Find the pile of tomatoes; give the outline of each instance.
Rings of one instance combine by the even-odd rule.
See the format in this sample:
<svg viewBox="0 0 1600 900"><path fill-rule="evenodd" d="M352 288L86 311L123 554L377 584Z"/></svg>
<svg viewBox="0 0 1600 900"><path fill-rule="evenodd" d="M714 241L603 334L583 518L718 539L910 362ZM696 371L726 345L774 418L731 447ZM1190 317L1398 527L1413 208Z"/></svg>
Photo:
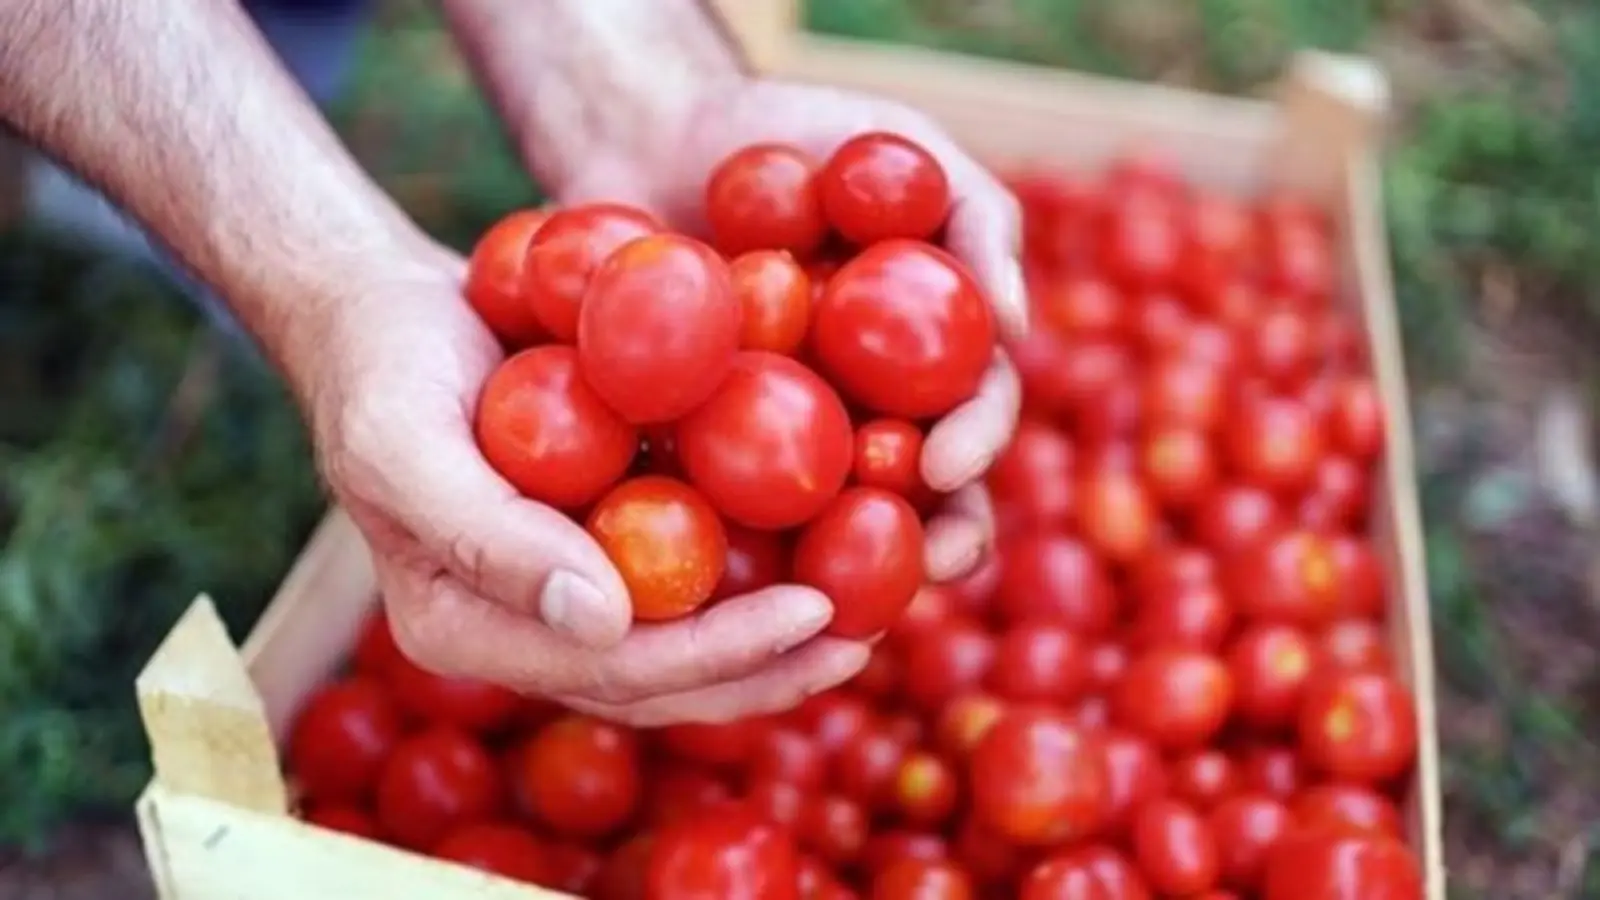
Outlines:
<svg viewBox="0 0 1600 900"><path fill-rule="evenodd" d="M1332 225L1318 210L1285 197L1249 201L1198 191L1151 157L1127 156L1093 179L1033 172L1012 179L1024 209L1033 330L1008 349L1024 379L1025 415L988 477L997 519L997 552L956 584L920 587L852 682L770 718L632 731L488 685L429 675L397 652L380 613L363 632L348 675L309 698L287 749L306 819L330 827L598 900L1420 900L1424 891L1397 804L1410 781L1419 734L1412 697L1388 651L1386 578L1367 525L1384 417L1358 326L1332 303L1338 289ZM642 464L679 466L735 528L724 578L740 590L784 576L788 537L756 555L734 551L750 535L773 535L773 507L755 514L755 496L696 481L704 438L684 439L660 464L651 444ZM950 387L938 404L893 410L876 403L867 370L830 367L820 313L783 346L829 372L851 401L897 417L910 445L916 424L971 389ZM814 254L809 273L821 283L829 255L815 231L767 232L709 216L725 252ZM813 440L823 386L795 392L797 408L745 420L728 412L719 440L769 440L752 428L772 428L797 445ZM915 504L919 495L912 467L894 479L835 460L823 494L853 478ZM856 288L847 262L819 294L866 291L903 264L873 263L876 274ZM618 462L567 498L578 506L602 494L625 467ZM800 372L778 349L748 371ZM802 277L775 256L759 256L786 285ZM928 248L870 242L947 265Z"/></svg>

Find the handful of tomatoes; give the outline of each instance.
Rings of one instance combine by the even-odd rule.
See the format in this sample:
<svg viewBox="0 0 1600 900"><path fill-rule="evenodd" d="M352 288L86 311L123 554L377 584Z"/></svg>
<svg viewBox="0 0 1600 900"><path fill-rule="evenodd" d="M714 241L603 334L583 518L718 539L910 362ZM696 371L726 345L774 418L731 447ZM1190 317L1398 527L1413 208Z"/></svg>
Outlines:
<svg viewBox="0 0 1600 900"><path fill-rule="evenodd" d="M1035 330L1010 349L1025 382L1026 420L988 477L1000 529L996 555L955 585L927 586L853 633L890 626L857 679L777 717L634 732L484 684L426 674L396 651L380 613L361 636L351 673L307 700L286 756L310 821L552 888L607 900L881 900L1003 898L1030 900L1421 900L1423 881L1397 806L1413 768L1419 733L1412 699L1387 648L1385 579L1367 528L1371 476L1384 442L1383 418L1357 325L1336 309L1331 225L1318 210L1282 197L1245 202L1196 190L1149 158L1128 156L1093 181L1050 172L1013 180L1024 207ZM661 473L611 485L629 467L689 474L672 489L707 512L675 520L727 527L729 562L695 583L707 596L837 564L842 554L814 537L819 522L854 522L843 498L871 489L915 508L926 499L910 463L887 468L869 447L915 447L919 422L971 390L969 382L891 394L871 371L858 336L931 283L967 288L960 269L881 218L835 219L828 198L777 202L774 185L828 183L789 151L756 148L734 157L764 174L713 182L709 217L719 246L736 254L730 280L746 311L723 375L668 379L719 385L638 461L635 442L688 395L646 390L636 406L584 381L585 320L607 309L596 283L654 293L716 282L711 254L676 237L595 267L576 322L577 351L556 342L511 358L511 372L533 353L562 354L564 375L500 385L507 405L581 404L594 430L557 447L609 441L618 449L604 473L564 474L563 462L498 463L531 494L576 509L598 501L589 521L627 572L630 541L610 538L608 503L666 503ZM584 234L558 258L594 260L597 235L627 232L624 213L587 208L551 216ZM843 237L872 245L827 280L818 219L817 209ZM851 455L847 402L894 419L858 429ZM765 469L780 455L810 467L789 482ZM523 433L486 414L481 433L509 440ZM608 361L670 341L607 344ZM969 350L973 371L987 354L988 330ZM771 535L799 524L796 550ZM923 212L916 236L930 235L940 216ZM852 323L829 338L828 309ZM494 320L480 274L474 301ZM692 602L646 608L675 615ZM814 314L794 313L821 290Z"/></svg>

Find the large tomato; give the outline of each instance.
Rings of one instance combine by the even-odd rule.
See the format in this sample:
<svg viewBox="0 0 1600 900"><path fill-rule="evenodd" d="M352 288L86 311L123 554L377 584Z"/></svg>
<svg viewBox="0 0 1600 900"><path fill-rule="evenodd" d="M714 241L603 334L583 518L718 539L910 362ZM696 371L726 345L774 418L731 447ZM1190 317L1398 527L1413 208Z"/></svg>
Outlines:
<svg viewBox="0 0 1600 900"><path fill-rule="evenodd" d="M801 900L798 893L798 853L791 838L778 827L761 820L753 811L732 803L661 828L650 845L645 866L646 897L656 900Z"/></svg>
<svg viewBox="0 0 1600 900"><path fill-rule="evenodd" d="M648 621L671 619L688 614L709 600L724 574L728 551L727 538L718 514L700 493L681 481L657 475L646 475L626 481L604 496L592 509L585 527L613 562L627 587L635 618Z"/></svg>
<svg viewBox="0 0 1600 900"><path fill-rule="evenodd" d="M520 348L532 345L544 337L545 332L524 294L527 250L535 234L548 218L548 213L541 210L524 209L510 213L485 231L473 248L468 264L464 293L469 303L490 329L507 347Z"/></svg>
<svg viewBox="0 0 1600 900"><path fill-rule="evenodd" d="M1414 763L1418 739L1418 727L1412 694L1393 677L1383 674L1357 671L1315 680L1308 689L1300 711L1299 734L1303 751L1311 764L1334 777L1351 781L1382 783L1406 773Z"/></svg>
<svg viewBox="0 0 1600 900"><path fill-rule="evenodd" d="M879 131L855 136L836 149L817 178L822 207L827 220L844 238L861 246L894 239L924 239L932 237L943 224L949 212L951 198L947 176L937 160L922 147L899 135Z"/></svg>
<svg viewBox="0 0 1600 900"><path fill-rule="evenodd" d="M794 580L816 588L831 599L835 610L827 632L843 637L864 638L887 629L899 616L923 582L923 529L915 511L900 495L869 486L848 488L803 529L794 551Z"/></svg>
<svg viewBox="0 0 1600 900"><path fill-rule="evenodd" d="M550 723L510 752L507 766L514 796L523 810L559 834L583 838L603 837L625 823L637 808L641 792L641 760L636 736L624 728L573 713Z"/></svg>
<svg viewBox="0 0 1600 900"><path fill-rule="evenodd" d="M526 497L566 509L580 508L594 501L629 469L638 450L639 433L605 404L580 376L576 351L569 347L550 345L525 350L502 363L488 379L479 398L475 426L478 444L488 462Z"/></svg>
<svg viewBox="0 0 1600 900"><path fill-rule="evenodd" d="M1294 724L1305 689L1313 674L1315 648L1305 633L1289 625L1263 623L1249 626L1235 639L1228 652L1227 661L1235 689L1235 714L1247 724L1266 729L1280 728Z"/></svg>
<svg viewBox="0 0 1600 900"><path fill-rule="evenodd" d="M322 802L355 801L367 796L378 777L384 761L401 738L403 725L399 708L380 682L363 676L322 687L307 700L290 734L287 759L301 789L310 797Z"/></svg>
<svg viewBox="0 0 1600 900"><path fill-rule="evenodd" d="M842 267L829 281L814 311L811 346L820 366L847 396L878 413L910 419L938 417L973 395L994 354L994 324L986 300L964 265L940 249L924 243L898 240L871 246Z"/></svg>
<svg viewBox="0 0 1600 900"><path fill-rule="evenodd" d="M1089 734L1057 713L1046 710L1015 709L990 728L974 750L969 765L973 808L977 816L990 828L1018 844L1029 846L1052 846L1090 835L1104 823L1108 805L1106 765L1103 750Z"/></svg>
<svg viewBox="0 0 1600 900"><path fill-rule="evenodd" d="M802 257L810 256L824 240L827 228L815 182L817 164L805 152L790 146L770 143L749 146L725 158L712 173L705 190L705 211L715 245L726 254L738 254L753 250L785 250Z"/></svg>
<svg viewBox="0 0 1600 900"><path fill-rule="evenodd" d="M376 788L375 809L384 833L401 846L413 849L428 849L460 826L489 817L500 807L502 783L494 762L484 747L467 733L450 727L438 727L406 737L395 747L385 763Z"/></svg>
<svg viewBox="0 0 1600 900"><path fill-rule="evenodd" d="M744 351L737 356L731 373L709 400L681 421L677 428L679 455L689 478L725 516L743 525L764 530L797 526L821 512L841 489L851 469L853 445L851 425L842 401L829 385L805 366L787 357L759 351Z"/></svg>
<svg viewBox="0 0 1600 900"><path fill-rule="evenodd" d="M580 308L593 274L617 248L634 239L661 231L661 225L649 214L629 206L610 203L594 203L555 211L534 235L528 247L524 270L523 293L539 323L560 342L571 343L577 338Z"/></svg>
<svg viewBox="0 0 1600 900"><path fill-rule="evenodd" d="M1385 836L1343 834L1335 832L1303 830L1284 839L1268 859L1262 894L1263 900L1420 900L1424 895L1423 879L1415 855L1397 840Z"/></svg>
<svg viewBox="0 0 1600 900"><path fill-rule="evenodd" d="M1340 598L1337 567L1331 542L1309 531L1290 530L1274 534L1235 554L1226 566L1226 580L1243 615L1257 620L1286 623L1311 628L1325 624L1337 614Z"/></svg>
<svg viewBox="0 0 1600 900"><path fill-rule="evenodd" d="M729 267L732 283L742 309L741 349L762 350L793 356L803 343L810 324L813 288L809 276L788 252L779 250L755 250L734 258Z"/></svg>

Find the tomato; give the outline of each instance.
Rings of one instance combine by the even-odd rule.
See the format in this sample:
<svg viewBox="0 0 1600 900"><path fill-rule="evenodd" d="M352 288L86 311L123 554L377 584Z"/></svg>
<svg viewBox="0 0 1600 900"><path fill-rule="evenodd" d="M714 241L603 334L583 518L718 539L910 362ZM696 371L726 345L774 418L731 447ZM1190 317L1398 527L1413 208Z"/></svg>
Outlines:
<svg viewBox="0 0 1600 900"><path fill-rule="evenodd" d="M723 515L744 526L768 530L792 527L813 518L835 498L850 472L853 450L851 425L843 403L830 386L805 366L784 356L748 350L737 355L732 371L710 400L681 420L677 427L680 457L690 479Z"/></svg>
<svg viewBox="0 0 1600 900"><path fill-rule="evenodd" d="M994 552L984 555L976 565L963 576L942 586L952 599L952 607L956 612L981 618L987 618L1002 574L998 558Z"/></svg>
<svg viewBox="0 0 1600 900"><path fill-rule="evenodd" d="M544 886L567 894L589 896L605 862L596 850L588 846L568 841L552 841L547 847L546 854L551 873Z"/></svg>
<svg viewBox="0 0 1600 900"><path fill-rule="evenodd" d="M833 784L844 794L870 811L887 806L893 798L895 780L900 767L910 748L881 726L867 729L855 735L841 746L832 760Z"/></svg>
<svg viewBox="0 0 1600 900"><path fill-rule="evenodd" d="M1249 791L1260 792L1285 801L1295 796L1308 778L1299 756L1292 747L1278 745L1261 744L1246 747L1238 756L1238 765L1241 775L1243 788Z"/></svg>
<svg viewBox="0 0 1600 900"><path fill-rule="evenodd" d="M1119 721L1153 740L1165 749L1178 750L1200 746L1212 738L1225 722L1232 702L1233 688L1228 670L1220 660L1202 651L1165 647L1151 650L1133 660L1114 698L1116 716Z"/></svg>
<svg viewBox="0 0 1600 900"><path fill-rule="evenodd" d="M515 692L496 684L472 678L444 676L426 671L402 656L389 669L390 685L401 708L411 717L427 724L453 725L475 733L496 732L512 724L521 707L521 698Z"/></svg>
<svg viewBox="0 0 1600 900"><path fill-rule="evenodd" d="M792 841L779 829L761 820L752 812L734 805L713 810L659 830L651 844L645 866L646 897L662 900L798 900L798 852Z"/></svg>
<svg viewBox="0 0 1600 900"><path fill-rule="evenodd" d="M826 757L831 758L844 745L875 721L875 713L863 698L841 691L834 691L812 696L795 711L795 717L815 740Z"/></svg>
<svg viewBox="0 0 1600 900"><path fill-rule="evenodd" d="M546 846L535 835L516 825L486 822L467 824L451 832L430 853L436 857L515 880L533 884L545 884L551 879L550 866L546 858Z"/></svg>
<svg viewBox="0 0 1600 900"><path fill-rule="evenodd" d="M1008 622L1055 621L1083 634L1102 634L1110 630L1118 615L1116 594L1110 576L1097 556L1083 542L1064 534L1038 531L1015 536L1002 542L995 550L1001 567L995 598L999 614Z"/></svg>
<svg viewBox="0 0 1600 900"><path fill-rule="evenodd" d="M1206 435L1196 430L1181 428L1168 428L1148 433L1142 441L1139 460L1141 473L1155 500L1172 509L1186 508L1208 493L1218 478L1217 465L1211 444Z"/></svg>
<svg viewBox="0 0 1600 900"><path fill-rule="evenodd" d="M654 837L652 833L647 832L636 835L616 847L608 854L595 880L594 895L595 900L646 900L646 870Z"/></svg>
<svg viewBox="0 0 1600 900"><path fill-rule="evenodd" d="M1421 900L1424 895L1423 879L1416 856L1396 839L1378 836L1300 832L1283 840L1268 860L1262 893L1263 900Z"/></svg>
<svg viewBox="0 0 1600 900"><path fill-rule="evenodd" d="M877 419L864 424L856 431L853 470L856 483L897 493L915 505L925 503L932 492L921 476L920 467L923 433L917 426L908 421L892 419Z"/></svg>
<svg viewBox="0 0 1600 900"><path fill-rule="evenodd" d="M1148 802L1165 795L1169 788L1169 778L1157 747L1147 739L1126 731L1114 730L1102 737L1107 776L1107 824L1111 829L1120 831L1131 825L1133 814Z"/></svg>
<svg viewBox="0 0 1600 900"><path fill-rule="evenodd" d="M1310 627L1316 627L1330 621L1338 611L1339 587L1332 543L1309 531L1287 530L1270 536L1236 554L1229 562L1225 577L1242 614L1251 619Z"/></svg>
<svg viewBox="0 0 1600 900"><path fill-rule="evenodd" d="M1090 274L1079 273L1049 283L1040 290L1032 292L1032 299L1040 314L1041 324L1070 336L1118 337L1123 328L1127 306L1122 296L1107 282Z"/></svg>
<svg viewBox="0 0 1600 900"><path fill-rule="evenodd" d="M853 243L863 246L896 239L925 239L933 236L943 225L951 205L949 182L941 165L925 148L900 135L883 132L868 132L849 139L834 151L817 179L824 216L838 233Z"/></svg>
<svg viewBox="0 0 1600 900"><path fill-rule="evenodd" d="M577 352L569 347L550 345L525 350L506 360L488 378L478 399L474 428L479 447L487 461L526 497L566 509L585 507L625 474L633 462L640 441L637 431L610 409L579 375Z"/></svg>
<svg viewBox="0 0 1600 900"><path fill-rule="evenodd" d="M945 837L937 833L901 830L880 830L870 837L862 855L863 866L868 873L879 873L901 859L907 858L928 861L950 858L950 849Z"/></svg>
<svg viewBox="0 0 1600 900"><path fill-rule="evenodd" d="M469 257L464 293L468 302L492 332L508 347L520 348L532 345L544 337L545 333L524 294L527 248L549 215L541 210L525 209L512 212L494 224L480 236Z"/></svg>
<svg viewBox="0 0 1600 900"><path fill-rule="evenodd" d="M381 680L386 678L391 668L402 661L408 661L395 642L385 610L380 605L367 615L361 624L352 654L355 671L359 674L368 675Z"/></svg>
<svg viewBox="0 0 1600 900"><path fill-rule="evenodd" d="M1156 537L1157 513L1149 495L1141 482L1131 475L1112 471L1089 472L1079 484L1080 528L1087 543L1107 559L1120 564L1132 563L1144 554Z"/></svg>
<svg viewBox="0 0 1600 900"><path fill-rule="evenodd" d="M376 786L375 811L384 832L399 845L416 850L431 848L457 827L489 817L500 805L502 787L495 763L480 743L460 729L440 726L406 737L395 746L384 764Z"/></svg>
<svg viewBox="0 0 1600 900"><path fill-rule="evenodd" d="M1010 626L998 639L995 662L988 675L988 685L997 695L1011 700L1028 702L1061 703L1074 699L1083 693L1089 681L1090 647L1066 626L1048 622L1025 622Z"/></svg>
<svg viewBox="0 0 1600 900"><path fill-rule="evenodd" d="M1310 376L1318 361L1316 339L1313 323L1302 311L1289 307L1275 307L1265 311L1251 321L1245 334L1243 352L1252 370L1272 384L1281 387L1294 387Z"/></svg>
<svg viewBox="0 0 1600 900"><path fill-rule="evenodd" d="M655 733L665 748L682 759L718 768L730 768L743 765L751 758L760 730L759 720L743 719L724 723L681 723L658 729Z"/></svg>
<svg viewBox="0 0 1600 900"><path fill-rule="evenodd" d="M989 828L976 816L968 815L957 829L951 855L963 865L978 882L987 885L997 885L1012 881L1024 872L1027 857L1021 848Z"/></svg>
<svg viewBox="0 0 1600 900"><path fill-rule="evenodd" d="M1214 584L1175 585L1161 590L1152 590L1142 598L1133 626L1133 641L1142 647L1174 646L1211 651L1219 650L1231 632L1234 614L1223 591Z"/></svg>
<svg viewBox="0 0 1600 900"><path fill-rule="evenodd" d="M1129 653L1127 647L1121 643L1110 641L1102 641L1092 648L1089 660L1089 668L1090 688L1101 692L1112 687L1120 681L1129 664Z"/></svg>
<svg viewBox="0 0 1600 900"><path fill-rule="evenodd" d="M1152 426L1208 432L1221 422L1224 406L1224 390L1221 372L1215 367L1180 354L1158 359L1143 373L1141 409Z"/></svg>
<svg viewBox="0 0 1600 900"><path fill-rule="evenodd" d="M1051 390L1057 394L1062 409L1056 410L1082 419L1086 410L1093 412L1095 405L1118 386L1136 376L1135 361L1128 347L1120 342L1101 339L1066 340L1059 349L1060 356L1053 364L1055 368Z"/></svg>
<svg viewBox="0 0 1600 900"><path fill-rule="evenodd" d="M1226 434L1226 449L1228 461L1244 480L1272 491L1292 492L1305 488L1314 476L1317 461L1326 448L1321 426L1304 406L1293 401L1276 398L1259 398L1242 402L1237 409Z"/></svg>
<svg viewBox="0 0 1600 900"><path fill-rule="evenodd" d="M810 323L813 287L809 276L788 252L780 250L754 250L739 256L730 262L729 271L733 288L742 308L742 326L739 344L741 349L766 351L793 356L802 345Z"/></svg>
<svg viewBox="0 0 1600 900"><path fill-rule="evenodd" d="M835 611L826 632L845 638L865 638L887 629L909 603L923 581L923 529L915 510L900 496L877 488L853 487L844 491L801 531L794 553L794 581L818 589L832 600Z"/></svg>
<svg viewBox="0 0 1600 900"><path fill-rule="evenodd" d="M1220 553L1229 553L1254 543L1281 526L1285 515L1272 495L1261 489L1245 485L1224 485L1201 501L1194 510L1191 519L1191 532L1207 548Z"/></svg>
<svg viewBox="0 0 1600 900"><path fill-rule="evenodd" d="M798 826L807 801L808 792L800 786L786 781L753 778L748 780L744 796L744 801L767 821L792 830Z"/></svg>
<svg viewBox="0 0 1600 900"><path fill-rule="evenodd" d="M579 838L595 837L611 833L628 821L639 804L641 793L641 761L635 733L621 727L574 713L547 725L511 751L508 763L513 791L521 809L559 834Z"/></svg>
<svg viewBox="0 0 1600 900"><path fill-rule="evenodd" d="M1184 262L1187 266L1202 264L1233 268L1243 267L1251 263L1259 251L1259 234L1256 221L1247 205L1227 195L1211 192L1196 192L1186 209L1187 229Z"/></svg>
<svg viewBox="0 0 1600 900"><path fill-rule="evenodd" d="M643 820L653 826L663 825L719 805L733 798L732 790L717 775L702 768L682 765L671 765L652 769L645 783Z"/></svg>
<svg viewBox="0 0 1600 900"><path fill-rule="evenodd" d="M996 505L1011 511L1016 524L1028 528L1060 528L1072 523L1075 506L1075 482L1072 475L1073 447L1067 437L1051 425L1035 418L1023 418L1010 442L997 458L987 475L987 484Z"/></svg>
<svg viewBox="0 0 1600 900"><path fill-rule="evenodd" d="M707 183L704 200L705 212L715 245L726 254L734 255L753 250L786 250L804 259L817 250L826 236L827 227L816 182L817 163L796 147L769 143L748 146L726 157L713 171Z"/></svg>
<svg viewBox="0 0 1600 900"><path fill-rule="evenodd" d="M1322 301L1332 295L1336 286L1337 276L1332 244L1326 229L1306 221L1279 215L1268 215L1264 223L1264 266L1267 283L1277 290L1302 301Z"/></svg>
<svg viewBox="0 0 1600 900"><path fill-rule="evenodd" d="M1221 750L1210 748L1192 752L1174 759L1170 765L1168 782L1171 795L1190 804L1200 811L1210 810L1238 790L1238 775L1231 759Z"/></svg>
<svg viewBox="0 0 1600 900"><path fill-rule="evenodd" d="M303 815L305 821L316 826L370 840L381 840L381 830L377 822L368 811L358 806L335 804L318 804L310 807Z"/></svg>
<svg viewBox="0 0 1600 900"><path fill-rule="evenodd" d="M1347 456L1332 454L1319 458L1310 484L1299 502L1298 513L1301 523L1312 528L1329 532L1344 528L1359 527L1365 523L1369 512L1370 480L1363 468Z"/></svg>
<svg viewBox="0 0 1600 900"><path fill-rule="evenodd" d="M1336 387L1329 419L1330 437L1335 447L1357 460L1368 462L1376 458L1383 449L1386 428L1383 401L1370 377L1347 377Z"/></svg>
<svg viewBox="0 0 1600 900"><path fill-rule="evenodd" d="M900 676L898 660L890 646L881 644L873 648L864 667L850 680L849 687L881 704L887 704L894 699L899 687Z"/></svg>
<svg viewBox="0 0 1600 900"><path fill-rule="evenodd" d="M660 232L662 227L650 214L628 206L611 203L593 203L555 211L531 238L524 263L522 290L534 316L546 331L563 343L577 340L580 309L594 273L621 246L635 239Z"/></svg>
<svg viewBox="0 0 1600 900"><path fill-rule="evenodd" d="M1109 900L1110 895L1096 877L1093 871L1074 854L1053 856L1034 866L1023 879L1019 895L1020 900Z"/></svg>
<svg viewBox="0 0 1600 900"><path fill-rule="evenodd" d="M1370 788L1354 784L1326 783L1307 788L1293 799L1291 810L1296 824L1303 828L1378 834L1401 839L1403 835L1401 816L1394 803L1382 794Z"/></svg>
<svg viewBox="0 0 1600 900"><path fill-rule="evenodd" d="M1023 396L1023 407L1037 415L1060 415L1068 413L1076 402L1080 389L1075 377L1086 356L1080 347L1070 346L1067 339L1048 329L1032 328L1025 336L1006 340L1006 351L1018 374ZM1108 360L1118 367L1107 375L1110 380L1125 374L1126 354L1117 344L1091 344L1087 346L1109 348L1097 360L1092 357L1088 361L1103 364Z"/></svg>
<svg viewBox="0 0 1600 900"><path fill-rule="evenodd" d="M920 750L908 754L901 762L894 780L894 808L905 821L915 826L932 827L940 825L952 815L956 808L959 791L958 775L943 758L930 752Z"/></svg>
<svg viewBox="0 0 1600 900"><path fill-rule="evenodd" d="M1375 623L1359 619L1341 619L1329 625L1316 639L1316 647L1321 664L1330 670L1390 672L1394 665L1384 631Z"/></svg>
<svg viewBox="0 0 1600 900"><path fill-rule="evenodd" d="M1338 585L1338 611L1340 615L1378 619L1384 615L1386 595L1385 573L1369 540L1348 535L1337 535L1330 539L1329 546Z"/></svg>
<svg viewBox="0 0 1600 900"><path fill-rule="evenodd" d="M728 373L739 348L743 313L726 263L710 247L686 236L663 234L639 238L620 247L593 274L580 311L577 341L580 370L593 391L624 419L637 425L675 421L708 399Z"/></svg>
<svg viewBox="0 0 1600 900"><path fill-rule="evenodd" d="M855 861L863 851L869 833L870 823L866 812L859 803L838 794L809 795L803 804L800 819L796 830L803 845L823 859L835 865L844 865Z"/></svg>
<svg viewBox="0 0 1600 900"><path fill-rule="evenodd" d="M995 661L995 640L985 629L973 623L958 619L953 619L929 631L918 643L907 648L905 660L905 694L916 704L924 709L935 709L954 696L979 686L987 676Z"/></svg>
<svg viewBox="0 0 1600 900"><path fill-rule="evenodd" d="M1093 874L1095 880L1107 894L1107 900L1150 900L1150 892L1140 874L1131 861L1116 849L1105 844L1091 844L1076 851L1074 857Z"/></svg>
<svg viewBox="0 0 1600 900"><path fill-rule="evenodd" d="M1290 726L1294 723L1305 688L1312 676L1316 649L1304 632L1288 625L1264 623L1249 626L1238 636L1228 651L1227 662L1235 689L1234 710L1239 719L1257 728L1272 729Z"/></svg>
<svg viewBox="0 0 1600 900"><path fill-rule="evenodd" d="M1133 380L1120 380L1097 393L1081 399L1074 410L1072 418L1076 433L1081 440L1094 444L1131 441L1142 425L1142 398L1138 387Z"/></svg>
<svg viewBox="0 0 1600 900"><path fill-rule="evenodd" d="M978 691L969 691L953 696L939 708L934 730L937 744L948 757L959 760L968 757L985 735L1006 713L1006 704L992 695Z"/></svg>
<svg viewBox="0 0 1600 900"><path fill-rule="evenodd" d="M871 900L971 900L977 895L969 876L956 864L947 860L922 860L911 858L903 858L891 864L872 880Z"/></svg>
<svg viewBox="0 0 1600 900"><path fill-rule="evenodd" d="M616 567L628 589L635 620L656 621L685 616L709 600L724 574L728 543L720 518L707 500L692 487L674 479L656 475L645 475L626 481L604 496L590 513L585 527Z"/></svg>
<svg viewBox="0 0 1600 900"><path fill-rule="evenodd" d="M1134 342L1148 357L1156 359L1176 358L1183 346L1192 323L1189 311L1181 299L1167 292L1154 291L1143 293L1134 300L1129 326ZM1145 405L1151 398L1141 383L1142 408L1149 410ZM1154 412L1146 412L1147 416L1154 417Z"/></svg>
<svg viewBox="0 0 1600 900"><path fill-rule="evenodd" d="M989 729L974 750L969 761L971 800L976 815L989 827L1020 846L1048 846L1087 836L1103 824L1107 808L1108 779L1103 750L1088 734L1057 713L1046 710L1013 709Z"/></svg>
<svg viewBox="0 0 1600 900"><path fill-rule="evenodd" d="M1134 855L1149 884L1157 893L1173 896L1188 896L1202 892L1216 886L1221 873L1221 860L1217 842L1204 818L1190 806L1176 800L1163 799L1150 802L1136 815L1131 840Z"/></svg>
<svg viewBox="0 0 1600 900"><path fill-rule="evenodd" d="M1113 195L1106 220L1101 251L1104 264L1119 285L1129 289L1159 288L1174 282L1183 247L1184 237L1178 206L1167 196L1147 190L1135 190Z"/></svg>
<svg viewBox="0 0 1600 900"><path fill-rule="evenodd" d="M787 578L789 570L789 550L783 538L776 533L731 526L724 526L727 548L723 575L712 595L714 601L747 594L780 583Z"/></svg>
<svg viewBox="0 0 1600 900"><path fill-rule="evenodd" d="M767 779L788 782L807 789L819 787L825 782L827 775L827 760L816 740L798 728L783 726L762 729L754 738L747 763L747 776L756 779Z"/></svg>
<svg viewBox="0 0 1600 900"><path fill-rule="evenodd" d="M1410 692L1391 676L1366 672L1352 672L1316 680L1308 687L1299 716L1299 742L1308 762L1336 778L1362 782L1384 782L1404 774L1414 763L1418 739L1416 713Z"/></svg>
<svg viewBox="0 0 1600 900"><path fill-rule="evenodd" d="M1249 892L1258 887L1266 861L1275 847L1288 833L1294 823L1288 809L1278 800L1261 794L1243 794L1227 799L1211 813L1209 823L1220 853L1222 883L1237 890Z"/></svg>
<svg viewBox="0 0 1600 900"><path fill-rule="evenodd" d="M299 713L289 737L287 760L301 789L308 796L322 802L349 802L363 799L376 783L385 760L401 739L403 727L400 709L388 692L379 682L359 676L327 685L310 696Z"/></svg>

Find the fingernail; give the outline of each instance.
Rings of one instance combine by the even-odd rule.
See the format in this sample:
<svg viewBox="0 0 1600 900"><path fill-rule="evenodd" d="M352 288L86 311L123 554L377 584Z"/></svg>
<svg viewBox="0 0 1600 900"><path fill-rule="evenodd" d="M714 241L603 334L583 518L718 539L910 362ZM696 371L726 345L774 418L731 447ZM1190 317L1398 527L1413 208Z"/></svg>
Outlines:
<svg viewBox="0 0 1600 900"><path fill-rule="evenodd" d="M566 570L557 570L548 577L539 598L539 610L542 619L551 629L576 642L595 647L605 647L616 643L625 635L628 623L613 614L604 594L588 580Z"/></svg>
<svg viewBox="0 0 1600 900"><path fill-rule="evenodd" d="M975 529L964 520L956 519L945 519L940 528L932 529L925 547L924 563L929 581L944 582L960 577L977 564L983 552L983 544Z"/></svg>
<svg viewBox="0 0 1600 900"><path fill-rule="evenodd" d="M783 634L777 645L778 653L785 653L803 644L822 630L832 618L833 610L831 603L821 594L811 591L799 591L793 600L782 607L780 612Z"/></svg>

